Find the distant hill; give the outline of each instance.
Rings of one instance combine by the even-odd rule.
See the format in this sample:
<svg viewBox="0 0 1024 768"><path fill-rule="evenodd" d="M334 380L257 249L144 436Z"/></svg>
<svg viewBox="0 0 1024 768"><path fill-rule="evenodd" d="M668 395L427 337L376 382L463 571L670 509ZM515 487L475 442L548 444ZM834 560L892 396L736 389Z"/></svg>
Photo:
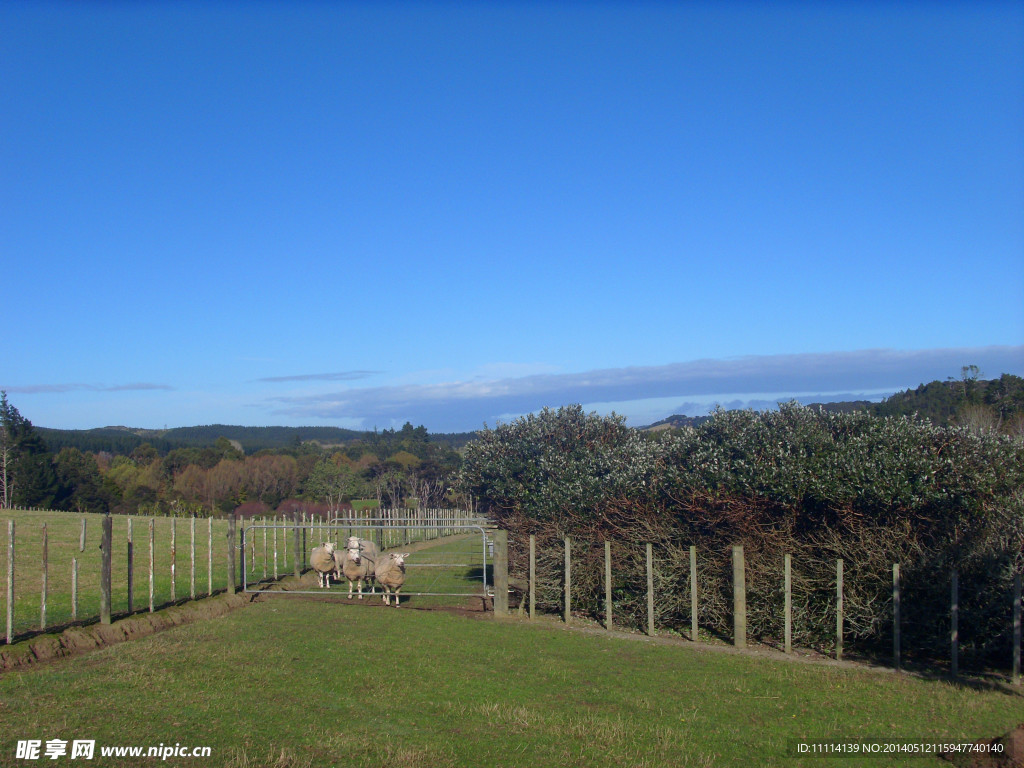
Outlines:
<svg viewBox="0 0 1024 768"><path fill-rule="evenodd" d="M82 451L99 452L127 455L144 443L149 443L161 454L180 448L201 448L214 445L218 438L224 437L240 446L247 455L266 449L277 450L297 447L304 443L316 443L322 446L347 446L360 442L375 443L375 433L334 427L256 427L216 424L160 430L130 428L121 426L82 430L65 430L37 427L36 431L46 442L50 450L56 453L65 447L75 447ZM460 448L475 437L476 432L427 435L429 442L447 445L454 449Z"/></svg>
<svg viewBox="0 0 1024 768"><path fill-rule="evenodd" d="M958 380L936 381L896 393L879 403L864 402L812 404L831 412L845 412L855 410L865 410L876 416L916 416L940 426L974 423L980 418L988 418L994 428L1005 427L1015 420L1024 417L1024 378L1004 373L999 379L985 380L967 377Z"/></svg>
<svg viewBox="0 0 1024 768"><path fill-rule="evenodd" d="M383 437L399 437L412 427L408 424L400 434L391 429L378 432L352 430L335 427L254 427L217 424L161 430L138 429L120 426L86 430L63 430L35 427L52 452L58 452L65 447L74 447L83 451L128 454L144 443L149 443L161 454L180 448L201 448L214 445L220 436L237 443L247 455L265 449L278 450L297 447L305 443L347 447L360 441L375 447ZM983 380L969 376L967 368L962 379L932 382L893 395L879 403L860 400L841 402L806 404L832 412L866 411L877 416L916 415L940 426L966 423L1010 431L1024 428L1024 378L1005 373L997 379ZM712 417L673 415L638 430L653 432L699 426ZM420 427L412 432L422 431L424 440L458 450L477 437L477 432L426 434L425 428Z"/></svg>
<svg viewBox="0 0 1024 768"><path fill-rule="evenodd" d="M939 426L965 424L1012 430L1013 425L1024 423L1024 378L1005 373L997 379L985 380L971 377L965 367L965 375L960 379L930 382L895 394L878 403L863 400L825 403L807 403L809 407L820 408L828 412L841 413L864 411L876 416L916 416ZM656 431L687 426L696 427L711 417L692 417L674 415L641 429L647 431Z"/></svg>
<svg viewBox="0 0 1024 768"><path fill-rule="evenodd" d="M656 432L671 429L678 429L686 427L695 427L699 426L711 418L710 416L689 417L684 415L673 415L647 426L638 428L642 431Z"/></svg>

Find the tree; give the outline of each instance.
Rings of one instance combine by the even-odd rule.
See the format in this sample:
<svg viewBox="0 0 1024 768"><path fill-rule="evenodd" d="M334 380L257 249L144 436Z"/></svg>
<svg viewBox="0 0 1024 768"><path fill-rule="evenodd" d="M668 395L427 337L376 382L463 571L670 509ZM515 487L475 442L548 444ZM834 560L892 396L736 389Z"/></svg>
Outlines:
<svg viewBox="0 0 1024 768"><path fill-rule="evenodd" d="M57 506L61 509L83 512L109 512L110 499L103 486L103 480L95 456L90 453L83 453L76 448L66 447L60 451L55 460L55 467L60 487L60 496Z"/></svg>
<svg viewBox="0 0 1024 768"><path fill-rule="evenodd" d="M330 457L323 457L314 467L307 479L305 485L306 495L315 499L325 499L330 510L337 511L343 501L351 500L361 491L362 484L356 472L349 464L344 463L338 464Z"/></svg>
<svg viewBox="0 0 1024 768"><path fill-rule="evenodd" d="M0 396L0 508L9 508L11 503L13 479L12 473L13 449L13 436L9 427L12 420L10 414L13 409L8 403L6 391L1 391Z"/></svg>
<svg viewBox="0 0 1024 768"><path fill-rule="evenodd" d="M58 494L58 482L47 447L32 425L7 399L6 392L0 392L0 478L3 507L15 505L48 507L54 505Z"/></svg>

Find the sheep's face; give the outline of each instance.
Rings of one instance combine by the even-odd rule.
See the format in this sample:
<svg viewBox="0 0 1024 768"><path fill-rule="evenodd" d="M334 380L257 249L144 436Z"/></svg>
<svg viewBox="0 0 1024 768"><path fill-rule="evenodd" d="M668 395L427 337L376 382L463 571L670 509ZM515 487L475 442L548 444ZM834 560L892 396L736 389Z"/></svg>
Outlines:
<svg viewBox="0 0 1024 768"><path fill-rule="evenodd" d="M358 546L350 546L347 550L349 559L353 562L358 565L360 562L360 551Z"/></svg>
<svg viewBox="0 0 1024 768"><path fill-rule="evenodd" d="M397 566L401 568L404 568L405 559L409 556L410 553L403 553L399 554L395 553L391 553L391 556Z"/></svg>
<svg viewBox="0 0 1024 768"><path fill-rule="evenodd" d="M347 548L350 550L354 548L358 549L359 545L359 539L355 536L350 536L347 541Z"/></svg>
<svg viewBox="0 0 1024 768"><path fill-rule="evenodd" d="M331 542L321 543L321 545L330 556L335 550L335 545Z"/></svg>

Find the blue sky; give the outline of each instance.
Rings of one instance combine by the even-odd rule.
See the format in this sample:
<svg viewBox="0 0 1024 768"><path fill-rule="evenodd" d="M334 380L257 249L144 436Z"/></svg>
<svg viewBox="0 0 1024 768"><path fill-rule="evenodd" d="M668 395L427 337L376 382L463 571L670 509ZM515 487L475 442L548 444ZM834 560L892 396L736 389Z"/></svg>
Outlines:
<svg viewBox="0 0 1024 768"><path fill-rule="evenodd" d="M263 2L0 3L0 261L4 324L0 385L26 418L47 427L325 424L361 428L423 423L433 432L470 430L533 410L576 402L644 425L673 413L701 414L716 402L741 407L797 396L804 400L872 397L959 374L961 365L977 364L986 376L1024 372L1024 4L1014 3Z"/></svg>

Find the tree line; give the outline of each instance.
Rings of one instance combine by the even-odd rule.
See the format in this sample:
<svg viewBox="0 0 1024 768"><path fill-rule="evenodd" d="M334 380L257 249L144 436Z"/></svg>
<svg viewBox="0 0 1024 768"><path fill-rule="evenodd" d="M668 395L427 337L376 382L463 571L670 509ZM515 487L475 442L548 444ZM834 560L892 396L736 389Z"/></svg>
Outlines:
<svg viewBox="0 0 1024 768"><path fill-rule="evenodd" d="M862 411L877 417L905 416L928 421L935 426L955 426L964 427L976 432L993 431L1013 435L1024 435L1024 378L1010 374L1003 374L998 379L984 380L977 365L962 366L960 378L949 377L944 381L935 381L896 393L877 403L864 400L808 404L814 408L835 413ZM674 415L653 424L649 428L671 428L698 427L709 420L711 416L696 416Z"/></svg>
<svg viewBox="0 0 1024 768"><path fill-rule="evenodd" d="M251 454L243 451L239 441L222 435L195 445L173 447L174 441L156 437L153 442L131 440L120 450L87 450L65 443L53 451L36 428L0 392L0 503L4 507L37 507L71 511L160 515L226 514L237 510L254 515L301 503L337 510L357 499L372 499L384 506L436 506L452 502L449 478L460 463L459 454L447 444L433 441L424 426L360 433L346 430L350 439L346 445L327 445L295 438L304 433L279 427L280 433L291 432L286 447L263 448ZM129 434L122 430L99 430L101 439ZM328 433L313 431L313 435L324 438Z"/></svg>

